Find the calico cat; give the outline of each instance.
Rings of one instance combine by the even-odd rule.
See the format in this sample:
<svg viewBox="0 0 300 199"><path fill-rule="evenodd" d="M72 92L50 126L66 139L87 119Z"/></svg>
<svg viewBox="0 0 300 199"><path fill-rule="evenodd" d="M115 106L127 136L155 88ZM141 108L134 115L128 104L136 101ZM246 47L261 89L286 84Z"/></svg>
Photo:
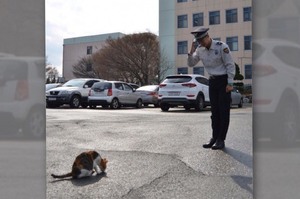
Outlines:
<svg viewBox="0 0 300 199"><path fill-rule="evenodd" d="M73 164L71 172L63 175L58 175L52 174L50 175L54 178L66 178L64 177L80 178L90 176L96 171L98 175L106 170L107 162L106 158L102 159L99 153L95 151L86 151L88 152L84 152L77 156Z"/></svg>

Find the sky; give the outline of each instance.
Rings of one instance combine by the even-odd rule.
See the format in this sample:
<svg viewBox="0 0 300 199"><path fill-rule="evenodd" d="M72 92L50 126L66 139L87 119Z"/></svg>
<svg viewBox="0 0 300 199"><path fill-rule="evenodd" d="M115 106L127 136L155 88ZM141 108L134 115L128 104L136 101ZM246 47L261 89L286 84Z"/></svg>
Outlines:
<svg viewBox="0 0 300 199"><path fill-rule="evenodd" d="M77 37L110 33L119 32L126 34L145 32L151 32L158 35L159 23L159 0L46 0L46 51L47 63L57 68L60 74L62 74L62 72L63 39Z"/></svg>

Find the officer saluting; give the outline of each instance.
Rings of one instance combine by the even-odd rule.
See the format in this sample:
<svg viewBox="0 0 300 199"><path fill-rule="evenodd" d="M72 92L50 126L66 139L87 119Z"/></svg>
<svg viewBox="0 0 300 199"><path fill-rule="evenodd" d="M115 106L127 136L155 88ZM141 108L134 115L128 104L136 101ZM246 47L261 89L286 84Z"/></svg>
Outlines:
<svg viewBox="0 0 300 199"><path fill-rule="evenodd" d="M235 75L235 65L230 52L228 45L222 42L211 39L208 33L209 28L199 28L190 33L194 35L195 39L192 45L187 61L189 66L194 66L201 60L206 70L210 76L209 81L209 94L211 106L212 132L212 137L208 143L203 145L204 148L221 149L225 148L225 140L229 125L230 111L231 92L233 89L233 79Z"/></svg>

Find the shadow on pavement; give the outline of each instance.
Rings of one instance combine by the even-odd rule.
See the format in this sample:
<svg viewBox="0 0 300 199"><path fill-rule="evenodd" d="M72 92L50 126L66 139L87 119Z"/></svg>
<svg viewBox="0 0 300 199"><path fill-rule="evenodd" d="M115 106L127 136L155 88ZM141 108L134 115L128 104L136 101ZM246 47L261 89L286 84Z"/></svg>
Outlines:
<svg viewBox="0 0 300 199"><path fill-rule="evenodd" d="M248 168L253 169L253 156L250 156L250 155L237 150L231 148L225 147L225 149L223 151L227 154L234 158L234 159L248 167Z"/></svg>
<svg viewBox="0 0 300 199"><path fill-rule="evenodd" d="M78 186L84 186L88 185L93 184L99 181L104 177L107 177L107 174L104 172L103 172L98 175L93 176L89 177L82 178L78 179L67 178L63 179L54 180L50 183L55 183L63 181L71 181L73 185Z"/></svg>

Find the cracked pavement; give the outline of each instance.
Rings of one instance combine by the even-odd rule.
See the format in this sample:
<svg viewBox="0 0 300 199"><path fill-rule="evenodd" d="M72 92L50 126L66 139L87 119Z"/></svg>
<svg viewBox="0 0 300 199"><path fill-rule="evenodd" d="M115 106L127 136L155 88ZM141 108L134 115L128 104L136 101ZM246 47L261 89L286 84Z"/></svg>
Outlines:
<svg viewBox="0 0 300 199"><path fill-rule="evenodd" d="M210 138L210 113L209 109L202 112L185 112L180 109L162 113L160 109L149 107L150 108L136 109L128 108L117 110L113 110L98 108L94 110L86 109L70 109L66 108L54 109L47 109L47 160L46 164L47 198L126 198L130 199L139 198L253 198L252 133L252 107L231 110L231 122L226 143L226 149L221 152L203 148L200 146ZM77 180L70 179L56 180L51 177L51 173L59 174L69 172L76 156L84 150L96 150L109 161L106 173L99 175Z"/></svg>

